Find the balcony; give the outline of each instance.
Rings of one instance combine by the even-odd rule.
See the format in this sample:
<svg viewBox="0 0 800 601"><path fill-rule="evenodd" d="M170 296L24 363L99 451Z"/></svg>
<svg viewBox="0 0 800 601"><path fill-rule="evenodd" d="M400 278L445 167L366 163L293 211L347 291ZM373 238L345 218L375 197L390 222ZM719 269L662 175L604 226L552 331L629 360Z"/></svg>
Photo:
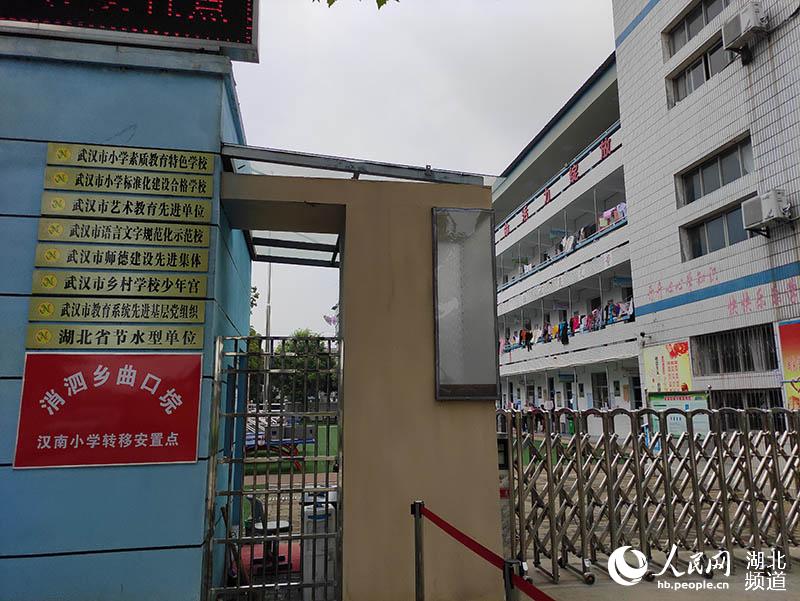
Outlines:
<svg viewBox="0 0 800 601"><path fill-rule="evenodd" d="M605 326L600 330L576 334L569 338L569 344L565 345L558 340L533 344L530 351L518 344L507 347L509 352L503 352L500 356L500 375L505 376L559 369L638 357L639 351L637 323L621 320Z"/></svg>
<svg viewBox="0 0 800 601"><path fill-rule="evenodd" d="M567 206L578 196L590 189L607 175L622 166L622 152L616 152L622 148L619 121L599 137L566 166L563 170L556 174L539 190L498 225L495 234L498 255L503 252L516 242L522 239L531 228L530 220L541 222Z"/></svg>
<svg viewBox="0 0 800 601"><path fill-rule="evenodd" d="M619 231L627 225L628 220L624 189L624 174L621 166L601 181L572 200L569 205L554 212L548 210L549 217L543 220L537 219L524 226L525 234L523 238L501 251L501 244L496 245L499 303L500 303L596 257L600 254L627 242L626 234Z"/></svg>
<svg viewBox="0 0 800 601"><path fill-rule="evenodd" d="M548 261L529 269L500 287L498 291L498 316L503 315L565 288L576 285L589 276L628 263L630 259L628 235L624 227L627 223L627 218L623 218L597 234L576 245L575 249L556 256Z"/></svg>

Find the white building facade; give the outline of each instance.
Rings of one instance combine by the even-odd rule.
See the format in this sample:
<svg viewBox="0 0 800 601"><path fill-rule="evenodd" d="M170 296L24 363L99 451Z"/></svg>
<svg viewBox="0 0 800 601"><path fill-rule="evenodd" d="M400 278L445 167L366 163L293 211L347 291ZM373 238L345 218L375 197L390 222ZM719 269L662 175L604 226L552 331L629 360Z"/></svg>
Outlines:
<svg viewBox="0 0 800 601"><path fill-rule="evenodd" d="M800 181L800 2L796 0L764 0L756 7L744 0L613 0L620 110L624 133L625 183L629 199L627 232L632 280L642 384L645 394L673 389L708 392L712 407L800 406L800 385L791 386L800 368L798 333L800 313L800 251L797 224ZM754 232L743 227L742 203L777 190L783 192L793 211ZM760 7L769 20L759 24L768 30L754 37L746 49L729 53L722 41L725 22ZM726 28L727 48L733 38Z"/></svg>
<svg viewBox="0 0 800 601"><path fill-rule="evenodd" d="M504 406L570 407L577 409L639 406L643 395L639 370L640 330L637 322L625 179L623 129L620 125L615 58L612 54L504 172L492 189L497 216L496 243L500 369Z"/></svg>

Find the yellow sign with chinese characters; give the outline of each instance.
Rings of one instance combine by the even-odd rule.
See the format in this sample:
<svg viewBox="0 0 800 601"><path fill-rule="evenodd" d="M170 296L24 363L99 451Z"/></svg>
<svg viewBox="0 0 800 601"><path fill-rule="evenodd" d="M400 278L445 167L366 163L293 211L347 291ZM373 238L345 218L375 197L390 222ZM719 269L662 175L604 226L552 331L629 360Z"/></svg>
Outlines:
<svg viewBox="0 0 800 601"><path fill-rule="evenodd" d="M29 306L29 321L34 322L42 321L49 322L74 322L187 323L203 323L205 316L205 301L195 301L143 299L109 299L76 297L72 298L56 297L32 297Z"/></svg>
<svg viewBox="0 0 800 601"><path fill-rule="evenodd" d="M199 223L210 223L212 218L212 206L210 200L139 196L129 197L124 195L106 194L84 194L79 192L45 191L42 197L41 211L43 215L73 217L94 217L118 219L136 219L158 221L175 221Z"/></svg>
<svg viewBox="0 0 800 601"><path fill-rule="evenodd" d="M202 349L204 328L200 326L177 326L123 325L45 324L33 323L28 326L26 348L35 350L54 349L85 349L146 350Z"/></svg>
<svg viewBox="0 0 800 601"><path fill-rule="evenodd" d="M209 198L213 197L213 176L175 173L157 173L59 166L48 166L45 170L45 188L55 190L79 191L96 193L100 192Z"/></svg>
<svg viewBox="0 0 800 601"><path fill-rule="evenodd" d="M44 218L39 219L39 240L48 241L146 245L163 246L208 247L210 242L210 226L198 225L126 221L114 221Z"/></svg>
<svg viewBox="0 0 800 601"><path fill-rule="evenodd" d="M173 275L169 274L105 271L83 271L35 269L33 275L32 294L92 296L204 298L207 292L207 276L199 274Z"/></svg>
<svg viewBox="0 0 800 601"><path fill-rule="evenodd" d="M43 243L36 246L35 266L49 268L74 268L140 270L192 272L206 272L208 268L208 249L174 249L154 247L120 246Z"/></svg>
<svg viewBox="0 0 800 601"><path fill-rule="evenodd" d="M214 170L214 155L209 153L168 150L77 144L48 143L47 164L54 165L113 168L121 169L206 174L211 174Z"/></svg>

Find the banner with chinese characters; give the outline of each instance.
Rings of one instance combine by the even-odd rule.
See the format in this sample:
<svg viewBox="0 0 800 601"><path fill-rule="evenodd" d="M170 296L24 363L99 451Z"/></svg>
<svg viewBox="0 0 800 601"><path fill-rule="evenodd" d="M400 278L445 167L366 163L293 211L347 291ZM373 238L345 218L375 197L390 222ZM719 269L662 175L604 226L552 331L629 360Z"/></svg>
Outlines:
<svg viewBox="0 0 800 601"><path fill-rule="evenodd" d="M692 370L689 349L689 340L643 348L643 357L645 377L645 388L650 392L684 392L692 389Z"/></svg>
<svg viewBox="0 0 800 601"><path fill-rule="evenodd" d="M786 396L786 407L792 410L800 410L800 319L781 323L778 325L783 373L783 379Z"/></svg>
<svg viewBox="0 0 800 601"><path fill-rule="evenodd" d="M200 354L95 354L29 353L26 357L16 446L13 468L63 467L192 462L197 460L202 358Z"/></svg>

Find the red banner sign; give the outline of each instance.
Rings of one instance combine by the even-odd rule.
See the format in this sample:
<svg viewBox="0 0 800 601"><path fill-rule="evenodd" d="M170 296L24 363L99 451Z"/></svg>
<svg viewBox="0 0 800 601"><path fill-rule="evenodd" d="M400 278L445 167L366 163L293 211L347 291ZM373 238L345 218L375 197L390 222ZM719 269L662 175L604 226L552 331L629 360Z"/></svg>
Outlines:
<svg viewBox="0 0 800 601"><path fill-rule="evenodd" d="M195 462L197 455L202 356L198 354L110 354L28 353L26 357L14 466L18 468Z"/></svg>

